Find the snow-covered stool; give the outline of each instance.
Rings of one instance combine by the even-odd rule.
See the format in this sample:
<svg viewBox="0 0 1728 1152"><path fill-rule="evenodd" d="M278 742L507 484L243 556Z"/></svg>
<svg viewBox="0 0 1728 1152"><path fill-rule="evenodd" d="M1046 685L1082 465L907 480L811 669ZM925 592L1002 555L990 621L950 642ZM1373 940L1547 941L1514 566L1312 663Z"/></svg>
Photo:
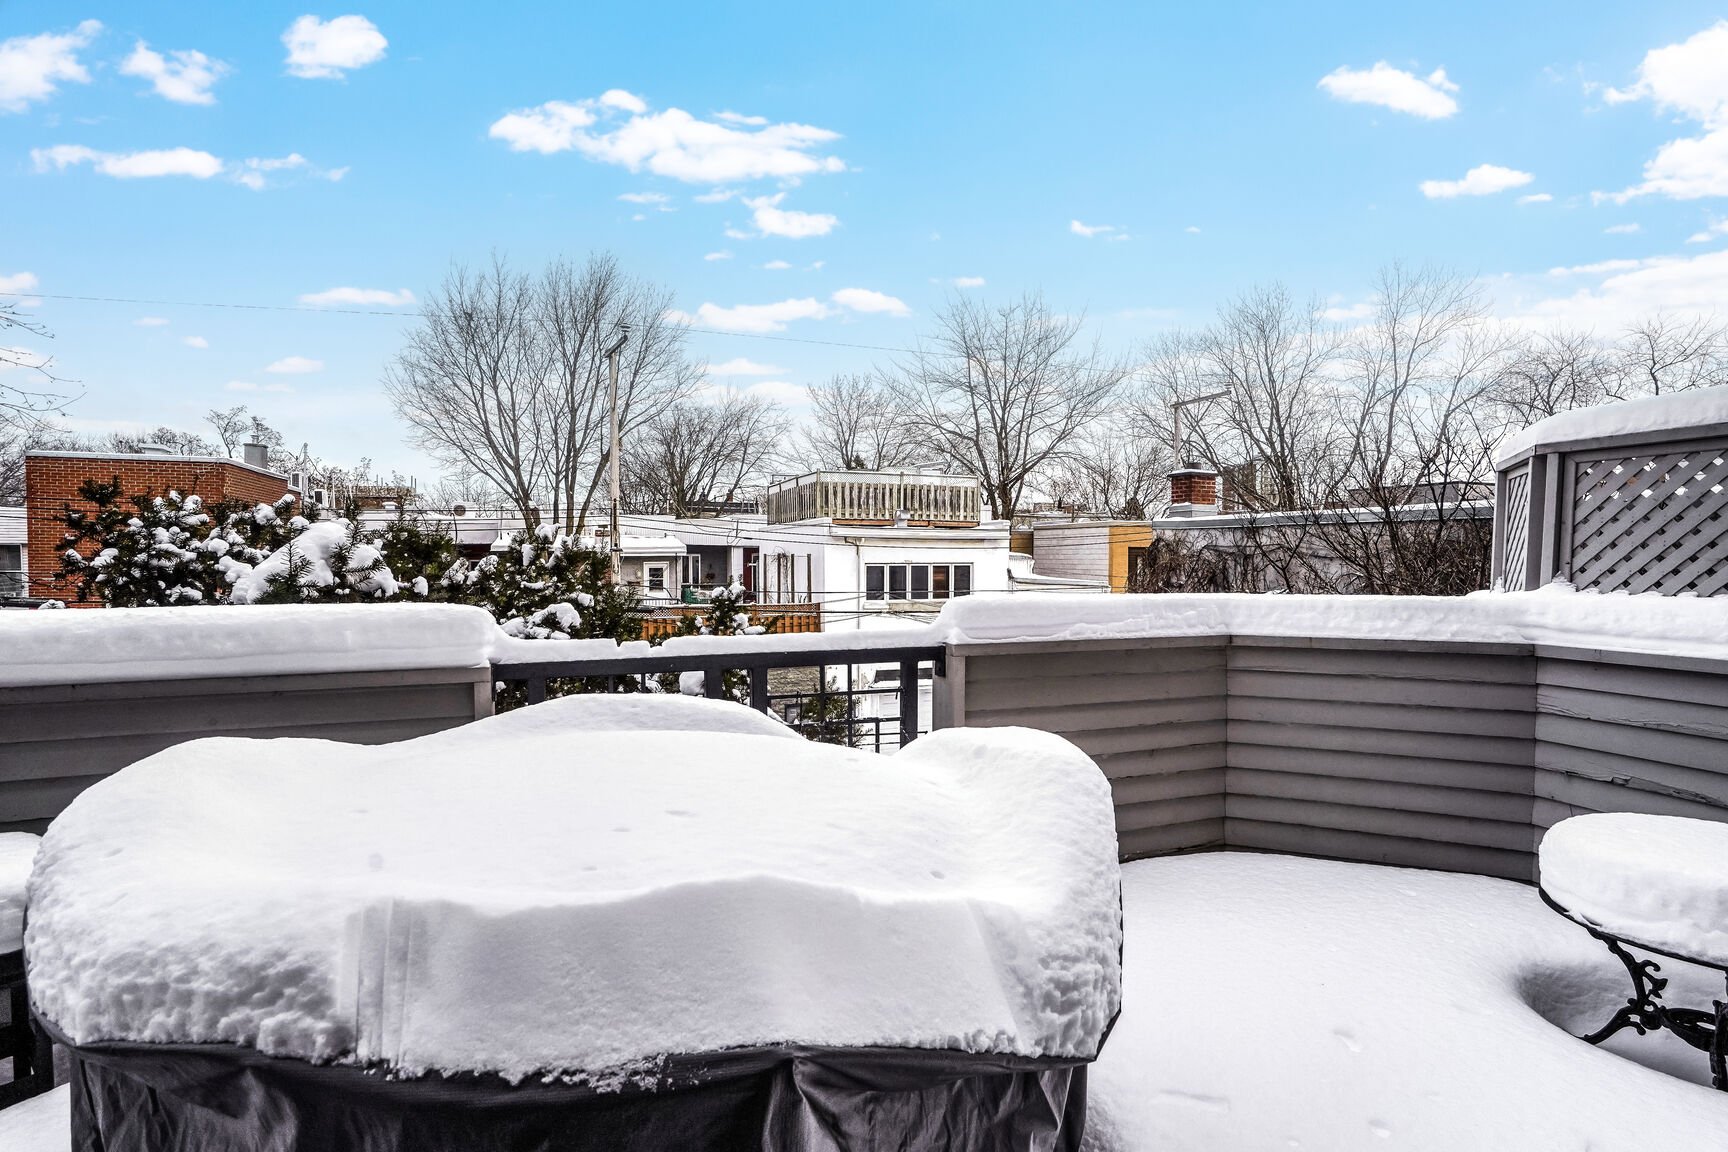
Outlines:
<svg viewBox="0 0 1728 1152"><path fill-rule="evenodd" d="M1120 1007L1120 883L1109 782L1084 754L1055 735L1009 728L939 731L890 756L803 741L778 722L727 702L647 695L563 698L411 741L370 747L301 739L191 741L136 763L81 793L47 832L34 876L28 940L35 1006L72 1056L74 1147L126 1152L336 1148L360 1152L448 1152L900 1148L1076 1150L1084 1123L1085 1075Z"/></svg>
<svg viewBox="0 0 1728 1152"><path fill-rule="evenodd" d="M1639 1034L1666 1028L1692 1046L1708 1054L1714 1087L1728 1091L1728 995L1707 1009L1670 1006L1661 999L1668 982L1656 960L1633 957L1629 948L1718 970L1728 976L1728 823L1629 813L1601 813L1568 818L1549 829L1539 847L1541 895L1550 906L1602 941L1629 972L1635 992L1607 1023L1583 1038L1594 1045L1629 1026Z"/></svg>
<svg viewBox="0 0 1728 1152"><path fill-rule="evenodd" d="M40 838L32 833L0 833L0 993L7 1001L9 1012L7 1024L0 1028L0 1058L12 1058L12 1079L0 1087L0 1109L53 1087L52 1047L45 1033L32 1024L23 950L23 928L27 886Z"/></svg>

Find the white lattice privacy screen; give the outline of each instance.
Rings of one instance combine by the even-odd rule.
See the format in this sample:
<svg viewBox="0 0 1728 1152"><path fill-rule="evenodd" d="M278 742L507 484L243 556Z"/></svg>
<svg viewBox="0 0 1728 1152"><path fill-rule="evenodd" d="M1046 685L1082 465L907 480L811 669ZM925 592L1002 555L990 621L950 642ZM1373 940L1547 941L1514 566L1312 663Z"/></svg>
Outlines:
<svg viewBox="0 0 1728 1152"><path fill-rule="evenodd" d="M1501 460L1497 477L1494 571L1501 587L1514 590L1536 587L1556 578L1596 591L1704 596L1728 595L1728 426L1709 417L1692 426L1584 438L1575 434L1588 422L1557 417L1543 423L1568 436L1545 443L1539 435L1526 435L1529 445ZM1698 409L1713 415L1718 405L1700 405Z"/></svg>

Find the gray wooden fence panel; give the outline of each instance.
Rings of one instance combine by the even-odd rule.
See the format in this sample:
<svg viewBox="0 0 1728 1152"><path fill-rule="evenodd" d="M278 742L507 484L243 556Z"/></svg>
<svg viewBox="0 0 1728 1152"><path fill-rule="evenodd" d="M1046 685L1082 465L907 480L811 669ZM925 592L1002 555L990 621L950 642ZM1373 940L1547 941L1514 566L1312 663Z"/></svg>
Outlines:
<svg viewBox="0 0 1728 1152"><path fill-rule="evenodd" d="M41 830L77 793L122 767L186 740L209 736L310 737L361 743L385 743L447 729L491 713L489 669L452 669L241 677L0 688L0 830Z"/></svg>
<svg viewBox="0 0 1728 1152"><path fill-rule="evenodd" d="M1029 642L1000 657L981 644L964 649L965 697L981 693L990 706L975 717L963 710L959 722L1024 723L1065 734L1100 761L1119 805L1119 846L1125 857L1210 847L1274 850L1532 879L1538 837L1555 821L1580 812L1621 810L1728 819L1728 662L1523 646L1234 638L1217 649L1162 647L1153 640L1137 656L1128 640L1093 653L1066 641L1048 669ZM1153 672L1148 661L1180 659L1184 671ZM1203 720L1222 706L1225 722Z"/></svg>

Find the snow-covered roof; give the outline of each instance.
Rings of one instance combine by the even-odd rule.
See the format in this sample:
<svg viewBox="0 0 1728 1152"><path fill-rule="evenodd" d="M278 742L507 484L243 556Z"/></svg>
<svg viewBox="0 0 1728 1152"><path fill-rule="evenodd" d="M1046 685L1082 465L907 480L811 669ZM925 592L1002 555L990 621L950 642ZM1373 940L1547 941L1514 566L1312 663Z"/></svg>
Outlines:
<svg viewBox="0 0 1728 1152"><path fill-rule="evenodd" d="M28 944L34 1005L74 1041L231 1042L283 1057L505 1075L625 1070L657 1056L766 1045L938 1048L1083 1058L1095 1053L1120 1001L1119 877L1110 786L1095 764L1061 737L1017 728L955 729L927 735L892 756L740 731L668 730L665 708L597 727L607 697L549 725L539 708L396 744L369 746L314 740L205 739L174 746L86 789L49 828L32 879Z"/></svg>
<svg viewBox="0 0 1728 1152"><path fill-rule="evenodd" d="M1493 457L1496 468L1503 468L1534 448L1622 437L1630 439L1682 432L1688 429L1728 426L1728 386L1663 394L1569 411L1547 417L1507 437L1498 446Z"/></svg>
<svg viewBox="0 0 1728 1152"><path fill-rule="evenodd" d="M621 536L621 552L627 556L646 556L683 555L686 551L685 542L671 535L648 536L635 536L626 534Z"/></svg>

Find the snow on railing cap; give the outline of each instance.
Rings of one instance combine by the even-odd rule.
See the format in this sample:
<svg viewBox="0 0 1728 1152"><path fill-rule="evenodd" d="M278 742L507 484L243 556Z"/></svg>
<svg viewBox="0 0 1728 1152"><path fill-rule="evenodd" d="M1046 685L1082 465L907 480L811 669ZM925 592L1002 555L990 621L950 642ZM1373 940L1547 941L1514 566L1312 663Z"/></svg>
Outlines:
<svg viewBox="0 0 1728 1152"><path fill-rule="evenodd" d="M1620 437L1645 438L1651 434L1728 424L1728 386L1664 394L1573 410L1547 417L1502 440L1494 454L1495 469L1502 469L1521 453L1533 447Z"/></svg>
<svg viewBox="0 0 1728 1152"><path fill-rule="evenodd" d="M387 669L477 668L486 666L498 631L491 615L479 607L442 604L346 604L148 607L57 612L0 612L0 686L10 686L344 672Z"/></svg>

